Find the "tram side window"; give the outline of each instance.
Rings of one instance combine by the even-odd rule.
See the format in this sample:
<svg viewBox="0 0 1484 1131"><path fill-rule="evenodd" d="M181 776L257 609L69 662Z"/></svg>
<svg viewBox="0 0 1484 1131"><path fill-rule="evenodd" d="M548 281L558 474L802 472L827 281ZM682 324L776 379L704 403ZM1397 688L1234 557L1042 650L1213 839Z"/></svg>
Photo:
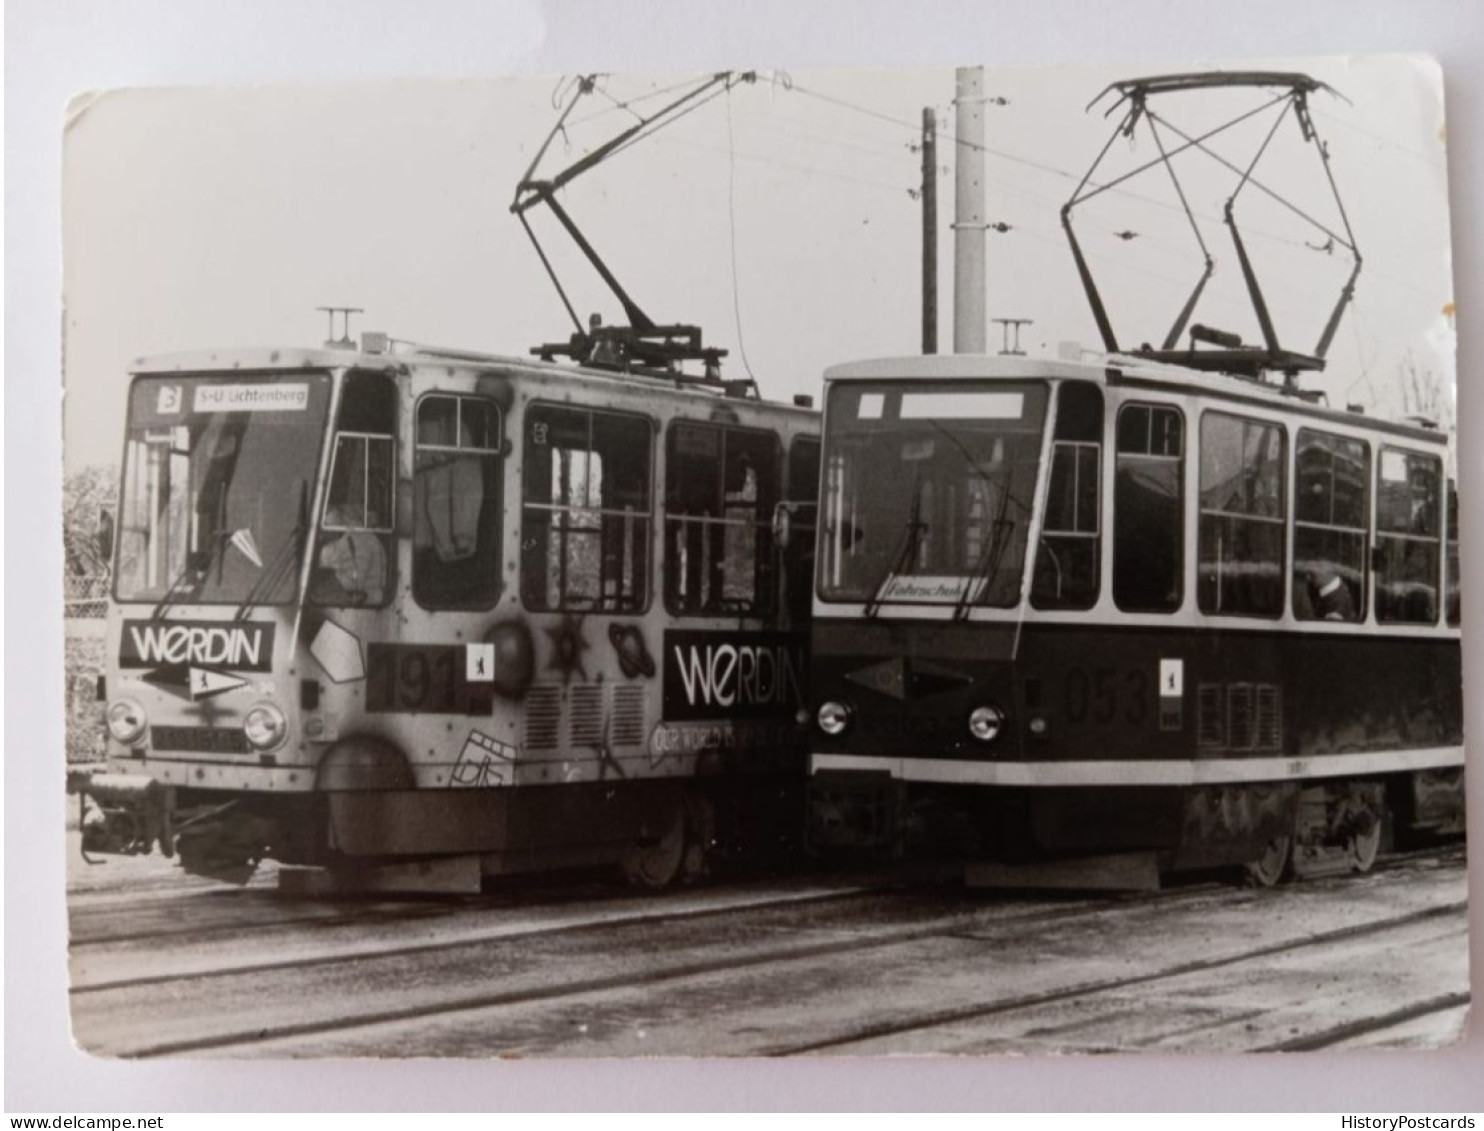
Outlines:
<svg viewBox="0 0 1484 1131"><path fill-rule="evenodd" d="M1208 411L1201 422L1198 604L1202 612L1225 615L1277 617L1282 613L1285 584L1285 441L1281 425Z"/></svg>
<svg viewBox="0 0 1484 1131"><path fill-rule="evenodd" d="M315 552L308 597L310 603L329 606L382 605L390 598L395 485L394 438L396 426L397 392L393 382L381 374L353 373L347 377L343 387L327 495Z"/></svg>
<svg viewBox="0 0 1484 1131"><path fill-rule="evenodd" d="M1101 446L1103 421L1103 396L1098 386L1085 382L1065 382L1060 389L1043 528L1036 559L1031 596L1032 606L1042 609L1088 609L1097 602L1100 576Z"/></svg>
<svg viewBox="0 0 1484 1131"><path fill-rule="evenodd" d="M779 491L780 442L774 434L753 429L677 421L669 430L665 501L665 588L667 607L681 615L764 615L772 610L774 599L772 513Z"/></svg>
<svg viewBox="0 0 1484 1131"><path fill-rule="evenodd" d="M1295 488L1293 590L1293 608L1296 619L1353 622L1362 619L1366 605L1366 564L1369 528L1370 451L1363 442L1300 428L1295 446Z"/></svg>
<svg viewBox="0 0 1484 1131"><path fill-rule="evenodd" d="M652 427L647 417L537 404L526 413L522 529L522 601L528 609L609 612L639 612L647 605L650 551Z"/></svg>
<svg viewBox="0 0 1484 1131"><path fill-rule="evenodd" d="M1127 404L1118 412L1114 495L1113 592L1115 603L1124 611L1177 612L1183 600L1184 538L1184 418L1178 409L1161 404Z"/></svg>
<svg viewBox="0 0 1484 1131"><path fill-rule="evenodd" d="M1446 624L1458 627L1461 623L1461 590L1458 518L1458 497L1455 483L1450 479L1447 489L1447 552Z"/></svg>
<svg viewBox="0 0 1484 1131"><path fill-rule="evenodd" d="M496 600L500 586L500 429L498 408L485 398L431 393L418 403L414 468L414 557L412 587L415 599L426 608L489 608Z"/></svg>
<svg viewBox="0 0 1484 1131"><path fill-rule="evenodd" d="M1441 462L1437 458L1383 447L1380 454L1377 490L1377 545L1375 567L1375 611L1378 622L1435 624L1437 618L1440 562L1440 514Z"/></svg>

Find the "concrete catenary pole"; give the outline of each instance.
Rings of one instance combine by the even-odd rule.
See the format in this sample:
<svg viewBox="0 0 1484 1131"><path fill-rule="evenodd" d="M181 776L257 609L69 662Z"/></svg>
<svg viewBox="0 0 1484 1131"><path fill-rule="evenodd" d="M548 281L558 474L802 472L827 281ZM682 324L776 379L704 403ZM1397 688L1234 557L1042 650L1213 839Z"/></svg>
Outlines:
<svg viewBox="0 0 1484 1131"><path fill-rule="evenodd" d="M938 352L937 238L936 145L936 117L933 108L925 108L923 112L922 137L922 283L923 305L922 351L926 356Z"/></svg>
<svg viewBox="0 0 1484 1131"><path fill-rule="evenodd" d="M986 229L985 224L983 67L963 67L956 70L955 224L954 352L980 354L987 351L986 300Z"/></svg>

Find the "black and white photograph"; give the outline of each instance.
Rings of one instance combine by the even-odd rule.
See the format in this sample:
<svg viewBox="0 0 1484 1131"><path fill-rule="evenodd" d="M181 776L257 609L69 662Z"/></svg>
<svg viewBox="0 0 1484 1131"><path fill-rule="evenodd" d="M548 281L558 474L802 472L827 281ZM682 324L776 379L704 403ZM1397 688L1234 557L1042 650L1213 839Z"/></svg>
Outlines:
<svg viewBox="0 0 1484 1131"><path fill-rule="evenodd" d="M1252 1049L1445 1044L1460 1034L1468 1003L1451 303L1441 74L1428 59L1400 56L1135 74L1080 68L570 76L544 81L106 93L74 103L66 153L68 570L74 705L68 784L78 801L70 893L73 1034L98 1054L543 1056ZM1398 946L1409 969L1378 980L1372 956ZM874 984L870 999L838 993L846 975Z"/></svg>
<svg viewBox="0 0 1484 1131"><path fill-rule="evenodd" d="M1149 51L1028 64L640 66L389 79L116 86L72 93L60 120L62 571L65 720L51 807L64 874L67 1027L78 1052L107 1063L778 1061L1159 1060L1440 1056L1467 1036L1471 1003L1462 576L1473 477L1460 474L1458 322L1446 62L1399 41L1391 51L1194 58Z"/></svg>

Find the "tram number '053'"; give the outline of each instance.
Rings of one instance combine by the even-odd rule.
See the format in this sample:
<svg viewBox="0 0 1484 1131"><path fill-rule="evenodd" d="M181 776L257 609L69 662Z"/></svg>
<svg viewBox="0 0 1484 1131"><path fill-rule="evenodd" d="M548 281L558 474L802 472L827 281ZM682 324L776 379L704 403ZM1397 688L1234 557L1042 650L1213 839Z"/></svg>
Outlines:
<svg viewBox="0 0 1484 1131"><path fill-rule="evenodd" d="M1150 714L1150 679L1148 673L1138 667L1123 671L1110 667L1100 667L1095 669L1071 668L1066 674L1064 686L1064 710L1067 721L1074 724L1088 722L1100 725L1121 721L1135 725L1144 723Z"/></svg>
<svg viewBox="0 0 1484 1131"><path fill-rule="evenodd" d="M466 649L457 645L408 645L370 644L368 648L367 683L367 710L373 712L440 713L449 714L487 714L493 709L493 684L486 682L469 682L466 678Z"/></svg>

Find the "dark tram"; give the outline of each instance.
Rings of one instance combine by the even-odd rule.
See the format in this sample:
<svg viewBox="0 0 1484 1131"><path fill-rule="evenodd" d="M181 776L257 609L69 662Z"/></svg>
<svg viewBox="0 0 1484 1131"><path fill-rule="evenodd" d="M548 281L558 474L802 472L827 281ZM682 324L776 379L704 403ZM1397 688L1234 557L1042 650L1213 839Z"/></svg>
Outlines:
<svg viewBox="0 0 1484 1131"><path fill-rule="evenodd" d="M1123 356L1076 362L952 355L849 364L828 372L810 689L813 703L811 836L817 847L952 852L993 880L1048 872L1048 860L1083 882L1146 886L1165 870L1241 863L1264 885L1290 872L1369 868L1387 836L1463 827L1458 514L1446 438L1438 430L1328 409L1272 384Z"/></svg>

